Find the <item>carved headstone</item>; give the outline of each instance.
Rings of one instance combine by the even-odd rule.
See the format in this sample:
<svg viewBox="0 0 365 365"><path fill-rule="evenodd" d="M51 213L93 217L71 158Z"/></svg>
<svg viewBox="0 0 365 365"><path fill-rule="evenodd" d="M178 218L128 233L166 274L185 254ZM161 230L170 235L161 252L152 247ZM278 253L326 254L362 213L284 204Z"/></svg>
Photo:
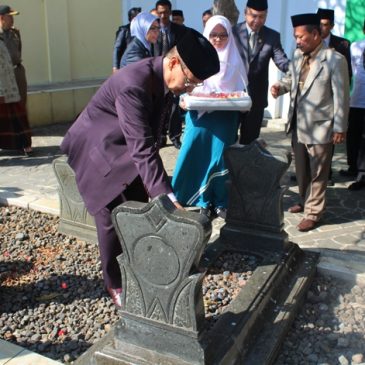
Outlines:
<svg viewBox="0 0 365 365"><path fill-rule="evenodd" d="M226 223L221 232L221 237L231 242L239 240L241 245L255 246L259 245L272 246L281 250L288 241L288 237L284 229L282 198L286 189L280 185L280 181L291 163L290 153L274 156L258 142L254 141L250 145L229 147L225 152L225 160L230 173L230 181L228 182L229 200Z"/></svg>
<svg viewBox="0 0 365 365"><path fill-rule="evenodd" d="M204 355L199 341L204 322L204 310L201 292L201 287L204 274L197 271L199 261L211 233L211 223L204 217L194 212L178 211L167 196L160 196L147 205L135 202L128 202L116 208L112 213L113 221L123 249L123 254L118 258L122 274L124 306L121 311L122 318L115 330L115 347L126 352L132 347L141 345L148 350L159 353L163 357L173 353L189 363L200 362Z"/></svg>
<svg viewBox="0 0 365 365"><path fill-rule="evenodd" d="M66 234L72 235L80 239L98 243L94 218L89 214L85 206L77 186L74 172L67 162L65 157L61 157L53 161L53 169L59 184L60 214L59 232Z"/></svg>
<svg viewBox="0 0 365 365"><path fill-rule="evenodd" d="M214 0L213 7L213 15L221 15L225 16L228 20L230 20L232 26L236 24L238 20L240 12L238 10L234 0Z"/></svg>

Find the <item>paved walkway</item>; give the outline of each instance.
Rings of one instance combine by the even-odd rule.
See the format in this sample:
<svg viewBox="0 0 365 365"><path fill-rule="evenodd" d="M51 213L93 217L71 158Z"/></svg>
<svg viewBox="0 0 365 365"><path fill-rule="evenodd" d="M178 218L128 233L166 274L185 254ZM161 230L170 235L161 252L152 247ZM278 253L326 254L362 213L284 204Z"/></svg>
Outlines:
<svg viewBox="0 0 365 365"><path fill-rule="evenodd" d="M335 185L328 188L327 194L328 198L327 210L323 218L322 225L310 232L304 233L298 232L295 227L302 218L302 214L291 214L286 211L289 206L296 202L297 188L290 179L293 169L293 164L283 179L283 184L288 185L289 189L284 197L285 228L289 235L290 240L298 244L301 248L319 251L321 255L319 270L348 279L354 280L365 283L365 191L351 192L346 189L350 182L339 175L338 171L346 166L344 146L340 146L336 151L333 164ZM33 209L53 214L59 214L59 205L57 189L57 182L52 169L52 161L61 155L58 145L70 124L60 124L34 130L33 144L34 148L34 156L30 157L21 156L14 152L0 151L0 205L14 205ZM0 365L55 364L55 362L29 352L4 341L0 341ZM262 136L273 151L284 148L290 150L290 141L283 131L283 124L279 121L270 121L269 125L262 129ZM167 172L172 175L177 153L176 149L170 145L161 151ZM213 236L218 233L223 220L215 220L213 224ZM34 363L33 356L39 356L38 360Z"/></svg>

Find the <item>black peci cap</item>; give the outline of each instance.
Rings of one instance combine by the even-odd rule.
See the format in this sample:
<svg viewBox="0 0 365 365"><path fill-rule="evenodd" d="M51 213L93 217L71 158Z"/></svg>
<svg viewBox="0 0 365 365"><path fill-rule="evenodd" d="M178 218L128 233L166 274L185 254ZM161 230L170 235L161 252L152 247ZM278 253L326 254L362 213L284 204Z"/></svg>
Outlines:
<svg viewBox="0 0 365 365"><path fill-rule="evenodd" d="M183 11L181 10L172 10L172 16L179 16L184 17L183 15Z"/></svg>
<svg viewBox="0 0 365 365"><path fill-rule="evenodd" d="M181 58L190 71L192 72L194 76L200 80L204 80L219 72L220 68L220 64L217 52L210 42L200 33L193 29L189 28L181 39L177 44L177 50Z"/></svg>
<svg viewBox="0 0 365 365"><path fill-rule="evenodd" d="M334 21L334 10L330 9L326 9L320 8L317 11L317 15L318 15L320 19L327 19L331 21L332 24Z"/></svg>
<svg viewBox="0 0 365 365"><path fill-rule="evenodd" d="M258 11L263 11L268 9L268 5L267 0L248 0L247 3L246 7L248 7Z"/></svg>
<svg viewBox="0 0 365 365"><path fill-rule="evenodd" d="M313 13L307 13L303 14L300 14L292 16L291 15L291 19L293 27L301 26L306 25L315 25L319 26L320 24L320 18L317 14Z"/></svg>

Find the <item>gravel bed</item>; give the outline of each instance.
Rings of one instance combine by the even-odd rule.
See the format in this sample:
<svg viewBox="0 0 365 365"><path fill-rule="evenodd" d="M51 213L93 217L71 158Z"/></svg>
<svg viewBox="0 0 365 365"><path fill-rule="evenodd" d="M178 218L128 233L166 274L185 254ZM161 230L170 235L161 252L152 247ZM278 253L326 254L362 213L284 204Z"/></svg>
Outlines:
<svg viewBox="0 0 365 365"><path fill-rule="evenodd" d="M252 255L247 255L243 253L233 252L223 252L214 263L214 266L209 269L203 281L203 296L205 312L205 316L209 327L212 327L214 323L218 320L219 316L228 306L246 284L260 261L260 259Z"/></svg>
<svg viewBox="0 0 365 365"><path fill-rule="evenodd" d="M16 207L0 207L0 337L28 349L69 365L94 343L105 335L119 318L118 312L103 287L97 246L57 233L58 217ZM359 364L365 362L365 288L325 277L317 276L297 317L284 343L275 365L316 364ZM208 271L203 283L203 293L207 320L214 322L248 281L259 261L256 257L242 254L224 253L215 263L215 267Z"/></svg>
<svg viewBox="0 0 365 365"><path fill-rule="evenodd" d="M339 364L344 365L365 364L365 288L329 277L317 276L307 294L306 299L287 336L281 349L281 353L274 365L320 364L325 365Z"/></svg>
<svg viewBox="0 0 365 365"><path fill-rule="evenodd" d="M98 249L96 245L65 236L57 232L58 217L13 207L6 208L2 207L0 217L0 246L1 250L0 261L0 337L40 354L65 363L70 363L108 332L119 317L114 305L104 289L100 267Z"/></svg>

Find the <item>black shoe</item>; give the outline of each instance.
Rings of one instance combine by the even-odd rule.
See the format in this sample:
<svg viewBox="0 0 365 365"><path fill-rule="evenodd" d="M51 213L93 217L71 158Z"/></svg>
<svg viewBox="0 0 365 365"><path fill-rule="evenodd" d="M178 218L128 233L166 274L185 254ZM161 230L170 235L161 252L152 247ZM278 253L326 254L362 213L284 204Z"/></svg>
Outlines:
<svg viewBox="0 0 365 365"><path fill-rule="evenodd" d="M221 208L217 207L213 209L215 210L214 211L215 215L223 219L226 219L227 211L225 208Z"/></svg>
<svg viewBox="0 0 365 365"><path fill-rule="evenodd" d="M295 174L294 174L290 176L290 181L295 182L297 181L297 179Z"/></svg>
<svg viewBox="0 0 365 365"><path fill-rule="evenodd" d="M205 216L210 220L212 218L211 213L211 211L209 207L207 208L200 208L199 213L200 214L204 215Z"/></svg>
<svg viewBox="0 0 365 365"><path fill-rule="evenodd" d="M348 170L340 170L339 173L341 176L348 177L356 177L358 172L355 170L349 168Z"/></svg>
<svg viewBox="0 0 365 365"><path fill-rule="evenodd" d="M353 191L361 190L361 189L365 188L365 182L364 180L360 180L355 182L350 185L349 184L348 190Z"/></svg>
<svg viewBox="0 0 365 365"><path fill-rule="evenodd" d="M181 142L179 138L176 138L172 140L172 142L174 146L176 149L180 149L181 147Z"/></svg>

